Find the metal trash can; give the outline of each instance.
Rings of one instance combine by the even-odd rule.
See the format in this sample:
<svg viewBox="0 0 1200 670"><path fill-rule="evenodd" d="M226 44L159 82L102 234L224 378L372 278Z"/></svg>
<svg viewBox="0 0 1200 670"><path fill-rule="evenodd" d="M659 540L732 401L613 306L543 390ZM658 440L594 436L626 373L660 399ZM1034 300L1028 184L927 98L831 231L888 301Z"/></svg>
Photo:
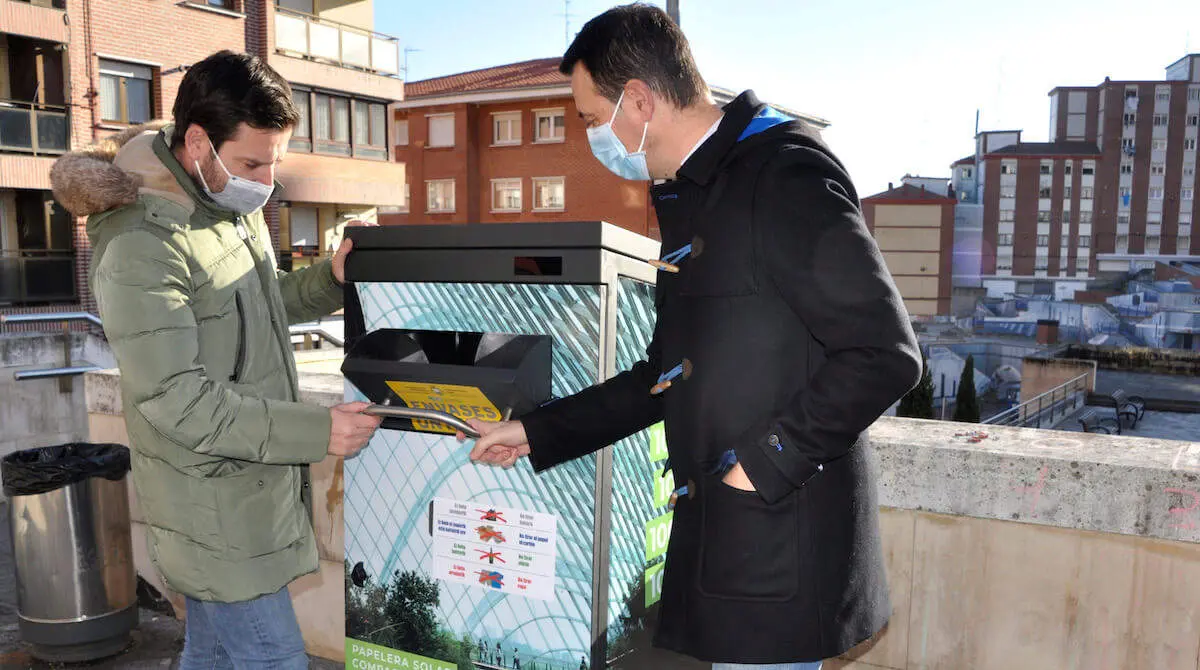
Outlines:
<svg viewBox="0 0 1200 670"><path fill-rule="evenodd" d="M130 469L128 448L120 445L79 443L26 450L7 455L0 464L4 493L10 497L10 516L20 633L36 658L52 662L82 662L114 655L128 647L131 630L137 625L136 572L134 565L126 474Z"/></svg>

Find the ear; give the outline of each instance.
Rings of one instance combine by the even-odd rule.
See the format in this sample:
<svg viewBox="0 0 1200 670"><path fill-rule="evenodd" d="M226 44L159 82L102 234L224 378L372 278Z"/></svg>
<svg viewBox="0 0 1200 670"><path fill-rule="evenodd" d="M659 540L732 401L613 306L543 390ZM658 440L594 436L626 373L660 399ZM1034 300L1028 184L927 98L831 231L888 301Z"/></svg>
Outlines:
<svg viewBox="0 0 1200 670"><path fill-rule="evenodd" d="M211 153L209 136L205 130L197 124L192 123L185 132L184 141L184 145L188 162L198 161Z"/></svg>
<svg viewBox="0 0 1200 670"><path fill-rule="evenodd" d="M624 100L622 106L624 113L635 117L639 123L644 123L653 118L657 102L653 91L647 83L639 79L633 79L626 83Z"/></svg>

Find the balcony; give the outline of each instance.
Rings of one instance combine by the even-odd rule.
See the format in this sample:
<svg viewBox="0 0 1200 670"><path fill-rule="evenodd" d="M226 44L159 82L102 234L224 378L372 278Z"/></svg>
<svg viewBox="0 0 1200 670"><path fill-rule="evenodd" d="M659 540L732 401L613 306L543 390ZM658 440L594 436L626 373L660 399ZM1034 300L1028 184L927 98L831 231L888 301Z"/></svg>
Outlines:
<svg viewBox="0 0 1200 670"><path fill-rule="evenodd" d="M31 154L35 156L54 156L67 152L69 127L66 107L13 100L0 99L0 152Z"/></svg>
<svg viewBox="0 0 1200 670"><path fill-rule="evenodd" d="M399 42L398 38L343 24L277 6L275 17L275 47L278 52L390 77L399 76Z"/></svg>
<svg viewBox="0 0 1200 670"><path fill-rule="evenodd" d="M2 250L0 254L0 306L24 306L29 305L74 302L77 298L75 276L75 252L71 250Z"/></svg>

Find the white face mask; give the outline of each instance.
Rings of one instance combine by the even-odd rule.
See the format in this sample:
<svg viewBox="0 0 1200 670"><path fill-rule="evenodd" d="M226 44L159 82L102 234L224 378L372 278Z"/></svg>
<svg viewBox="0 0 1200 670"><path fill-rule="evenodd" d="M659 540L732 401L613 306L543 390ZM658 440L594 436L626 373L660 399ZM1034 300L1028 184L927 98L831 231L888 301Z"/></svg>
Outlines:
<svg viewBox="0 0 1200 670"><path fill-rule="evenodd" d="M622 104L624 92L622 92L609 123L586 130L592 152L602 164L619 177L630 180L651 180L644 149L649 122L645 124L641 141L636 152L630 153L614 131L613 124Z"/></svg>
<svg viewBox="0 0 1200 670"><path fill-rule="evenodd" d="M208 186L197 161L194 162L196 170L204 192L218 205L242 215L249 214L262 208L267 202L274 190L274 186L236 176L229 172L221 160L211 140L208 140L216 163L227 176L228 180L223 191L214 193Z"/></svg>

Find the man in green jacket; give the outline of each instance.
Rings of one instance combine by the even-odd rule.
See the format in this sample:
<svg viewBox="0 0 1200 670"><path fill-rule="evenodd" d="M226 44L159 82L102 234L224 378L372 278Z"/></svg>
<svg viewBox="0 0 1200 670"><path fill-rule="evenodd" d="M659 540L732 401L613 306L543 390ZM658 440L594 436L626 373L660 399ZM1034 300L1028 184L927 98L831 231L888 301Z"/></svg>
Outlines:
<svg viewBox="0 0 1200 670"><path fill-rule="evenodd" d="M132 450L133 480L149 530L149 552L169 587L187 596L187 636L181 668L307 668L304 645L286 587L294 579L318 569L318 557L309 510L308 466L330 455L351 457L366 445L380 421L362 413L365 403L352 403L328 409L301 404L288 326L330 313L340 307L347 240L332 259L289 274L278 271L261 208L274 190L274 175L299 116L286 81L259 58L225 51L197 63L182 80L173 110L174 125L132 129L94 148L59 159L51 174L57 199L74 214L88 216L87 231L95 250L89 274L107 336L120 367L124 411Z"/></svg>

